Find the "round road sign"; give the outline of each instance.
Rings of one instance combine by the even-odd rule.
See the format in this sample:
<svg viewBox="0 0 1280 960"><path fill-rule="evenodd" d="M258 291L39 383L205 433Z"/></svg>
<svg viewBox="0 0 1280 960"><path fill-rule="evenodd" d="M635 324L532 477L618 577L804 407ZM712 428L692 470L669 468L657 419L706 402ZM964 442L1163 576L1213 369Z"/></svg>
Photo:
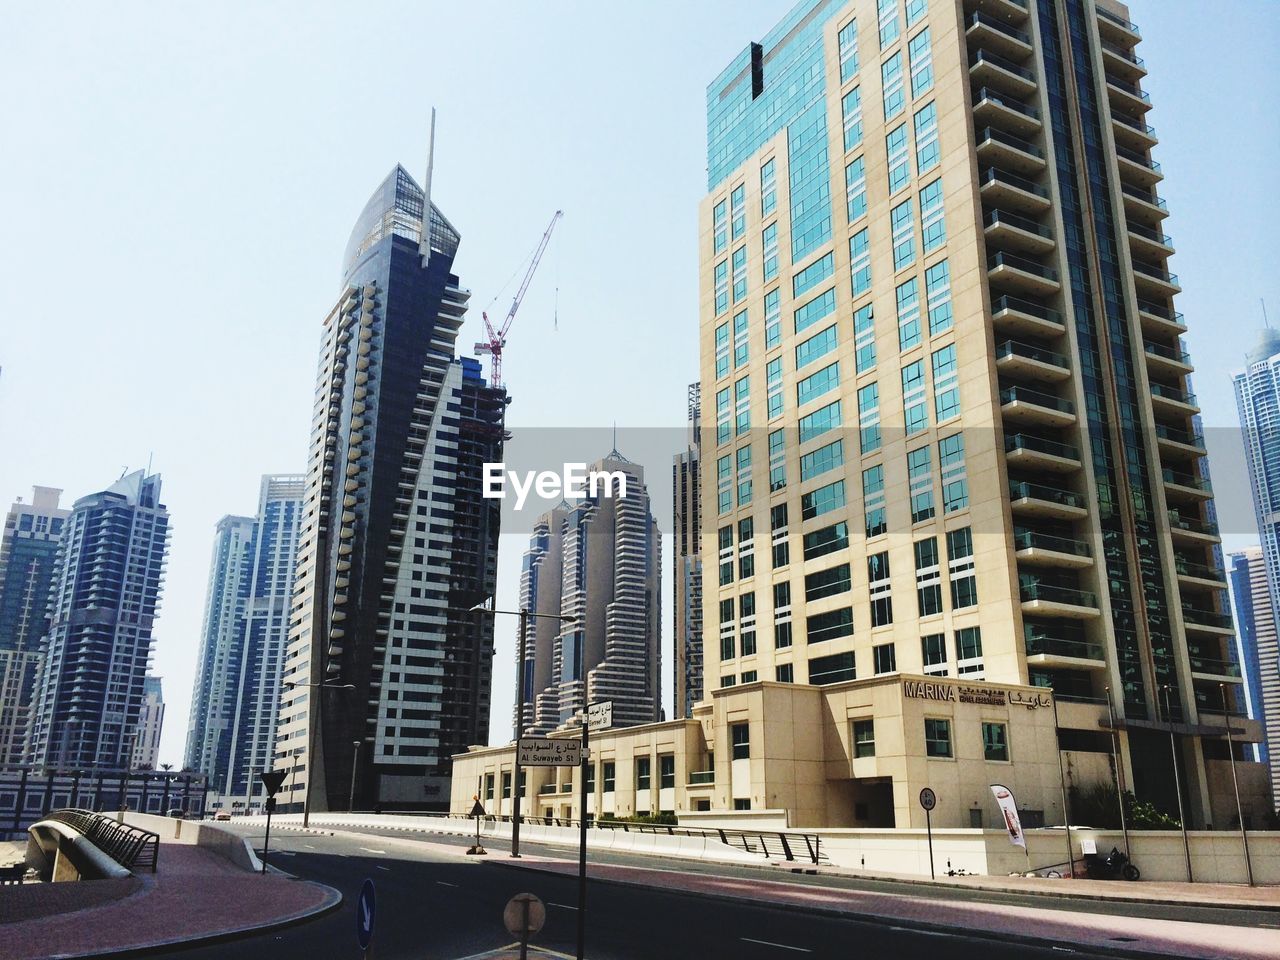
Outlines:
<svg viewBox="0 0 1280 960"><path fill-rule="evenodd" d="M931 788L925 787L920 791L919 798L919 803L924 810L929 811L935 808L937 800L935 792Z"/></svg>
<svg viewBox="0 0 1280 960"><path fill-rule="evenodd" d="M367 950L372 940L373 934L375 907L375 896L374 885L371 879L365 879L360 894L357 904L357 934L359 946L363 950Z"/></svg>
<svg viewBox="0 0 1280 960"><path fill-rule="evenodd" d="M546 914L544 903L536 896L530 893L520 893L511 898L504 910L503 920L507 930L514 936L523 938L538 933L544 925Z"/></svg>

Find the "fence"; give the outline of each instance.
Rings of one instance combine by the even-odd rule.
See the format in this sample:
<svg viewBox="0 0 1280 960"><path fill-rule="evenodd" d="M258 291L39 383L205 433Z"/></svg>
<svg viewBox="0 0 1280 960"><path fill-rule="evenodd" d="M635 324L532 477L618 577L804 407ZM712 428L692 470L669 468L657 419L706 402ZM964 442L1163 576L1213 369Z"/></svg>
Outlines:
<svg viewBox="0 0 1280 960"><path fill-rule="evenodd" d="M75 829L97 848L125 869L133 871L138 867L150 867L152 873L156 872L158 859L159 835L83 809L64 809L48 813L43 819L62 823Z"/></svg>

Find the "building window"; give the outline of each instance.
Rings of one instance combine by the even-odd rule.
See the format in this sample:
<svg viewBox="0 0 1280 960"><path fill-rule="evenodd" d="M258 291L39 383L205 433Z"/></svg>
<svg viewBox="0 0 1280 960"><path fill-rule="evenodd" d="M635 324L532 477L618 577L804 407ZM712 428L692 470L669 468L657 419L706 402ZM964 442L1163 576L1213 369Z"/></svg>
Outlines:
<svg viewBox="0 0 1280 960"><path fill-rule="evenodd" d="M894 207L891 212L892 238L895 271L901 270L915 262L914 225L911 200L909 199Z"/></svg>
<svg viewBox="0 0 1280 960"><path fill-rule="evenodd" d="M790 583L786 581L773 584L773 602L775 627L774 632L775 648L780 649L790 647L792 643L792 623Z"/></svg>
<svg viewBox="0 0 1280 960"><path fill-rule="evenodd" d="M771 420L780 415L783 409L782 357L777 357L766 364L767 406L767 418Z"/></svg>
<svg viewBox="0 0 1280 960"><path fill-rule="evenodd" d="M857 394L859 413L860 446L863 456L880 448L881 441L881 433L878 400L878 383L872 383L859 389Z"/></svg>
<svg viewBox="0 0 1280 960"><path fill-rule="evenodd" d="M866 534L868 538L876 537L887 532L883 465L876 465L863 471L863 480L862 478Z"/></svg>
<svg viewBox="0 0 1280 960"><path fill-rule="evenodd" d="M753 520L750 516L739 521L738 528L738 551L739 577L745 579L754 575L754 553Z"/></svg>
<svg viewBox="0 0 1280 960"><path fill-rule="evenodd" d="M800 457L800 478L802 483L844 465L842 440L836 440Z"/></svg>
<svg viewBox="0 0 1280 960"><path fill-rule="evenodd" d="M967 507L967 475L965 466L963 437L961 433L939 440L939 457L944 513L950 513Z"/></svg>
<svg viewBox="0 0 1280 960"><path fill-rule="evenodd" d="M910 179L909 148L907 126L904 121L886 135L886 147L888 158L888 184L890 196L906 186Z"/></svg>
<svg viewBox="0 0 1280 960"><path fill-rule="evenodd" d="M855 298L871 290L871 261L869 243L869 228L863 228L851 237L849 243L849 250L851 266L851 286L852 294Z"/></svg>
<svg viewBox="0 0 1280 960"><path fill-rule="evenodd" d="M877 675L897 672L895 645L891 643L878 645L873 647L873 657L874 671Z"/></svg>
<svg viewBox="0 0 1280 960"><path fill-rule="evenodd" d="M906 24L908 28L913 25L925 12L927 8L927 0L907 0L906 13Z"/></svg>
<svg viewBox="0 0 1280 960"><path fill-rule="evenodd" d="M905 432L908 437L927 428L928 424L928 413L926 393L925 368L923 361L915 361L904 366L901 371L903 395Z"/></svg>
<svg viewBox="0 0 1280 960"><path fill-rule="evenodd" d="M835 288L831 288L802 306L794 312L794 332L798 334L808 327L824 319L836 310Z"/></svg>
<svg viewBox="0 0 1280 960"><path fill-rule="evenodd" d="M809 659L809 684L814 685L826 685L844 682L856 679L854 656L851 651L827 656Z"/></svg>
<svg viewBox="0 0 1280 960"><path fill-rule="evenodd" d="M954 610L977 605L977 600L971 528L965 527L947 533L947 551L948 555L952 606Z"/></svg>
<svg viewBox="0 0 1280 960"><path fill-rule="evenodd" d="M767 216L773 212L776 207L776 169L775 160L771 158L762 165L760 174L761 212L762 217Z"/></svg>
<svg viewBox="0 0 1280 960"><path fill-rule="evenodd" d="M839 363L837 361L798 381L797 386L797 405L801 406L839 387Z"/></svg>
<svg viewBox="0 0 1280 960"><path fill-rule="evenodd" d="M909 41L908 47L910 62L912 97L916 99L933 87L933 70L930 43L929 29L927 27Z"/></svg>
<svg viewBox="0 0 1280 960"><path fill-rule="evenodd" d="M596 785L596 765L588 761L585 778L586 790L589 795L594 794Z"/></svg>
<svg viewBox="0 0 1280 960"><path fill-rule="evenodd" d="M847 563L805 575L805 600L809 602L846 592L851 589L851 580L850 565Z"/></svg>
<svg viewBox="0 0 1280 960"><path fill-rule="evenodd" d="M746 684L756 682L758 679L758 671L754 670L747 670L742 673L741 678L741 683Z"/></svg>
<svg viewBox="0 0 1280 960"><path fill-rule="evenodd" d="M844 480L839 480L817 488L801 496L802 520L810 520L844 507L846 503Z"/></svg>
<svg viewBox="0 0 1280 960"><path fill-rule="evenodd" d="M718 254L724 250L727 244L727 211L726 202L722 200L716 204L713 211L714 253Z"/></svg>
<svg viewBox="0 0 1280 960"><path fill-rule="evenodd" d="M795 351L796 367L797 371L836 350L838 343L837 325L833 324L797 345Z"/></svg>
<svg viewBox="0 0 1280 960"><path fill-rule="evenodd" d="M732 239L738 239L745 231L745 185L739 184L731 193Z"/></svg>
<svg viewBox="0 0 1280 960"><path fill-rule="evenodd" d="M730 674L721 677L720 684L720 688L729 688L736 685L736 675Z"/></svg>
<svg viewBox="0 0 1280 960"><path fill-rule="evenodd" d="M984 752L984 759L988 761L1009 761L1009 754L1006 725L1002 723L982 722L982 733Z"/></svg>
<svg viewBox="0 0 1280 960"><path fill-rule="evenodd" d="M734 809L740 811L749 811L751 808L751 803L750 798L734 798Z"/></svg>
<svg viewBox="0 0 1280 960"><path fill-rule="evenodd" d="M956 631L957 671L959 675L978 675L975 679L980 679L984 672L981 636L979 626L961 628Z"/></svg>
<svg viewBox="0 0 1280 960"><path fill-rule="evenodd" d="M765 319L765 344L766 350L771 349L779 344L781 339L780 324L780 291L776 288L765 295L764 301Z"/></svg>
<svg viewBox="0 0 1280 960"><path fill-rule="evenodd" d="M837 400L801 418L798 425L798 431L799 441L802 445L840 426L842 422L840 401Z"/></svg>
<svg viewBox="0 0 1280 960"><path fill-rule="evenodd" d="M751 459L751 449L749 445L737 450L736 455L737 499L739 507L748 505L752 498Z"/></svg>
<svg viewBox="0 0 1280 960"><path fill-rule="evenodd" d="M729 597L720 600L719 611L720 661L725 662L736 659L735 618L735 598Z"/></svg>
<svg viewBox="0 0 1280 960"><path fill-rule="evenodd" d="M867 213L866 181L864 157L859 156L846 165L846 183L847 215L849 223L854 223Z"/></svg>
<svg viewBox="0 0 1280 960"><path fill-rule="evenodd" d="M926 446L907 452L909 491L913 524L922 522L931 518L935 515L930 448Z"/></svg>
<svg viewBox="0 0 1280 960"><path fill-rule="evenodd" d="M845 153L852 150L862 142L863 133L860 88L855 87L842 97L843 139Z"/></svg>
<svg viewBox="0 0 1280 960"><path fill-rule="evenodd" d="M913 277L897 287L896 296L897 314L900 350L904 351L918 344L921 340L920 317L920 304L917 279Z"/></svg>
<svg viewBox="0 0 1280 960"><path fill-rule="evenodd" d="M952 755L950 725L950 721L946 719L934 718L924 718L926 755L930 758L950 758Z"/></svg>
<svg viewBox="0 0 1280 960"><path fill-rule="evenodd" d="M853 721L854 758L866 758L875 756L875 743L874 720L869 718Z"/></svg>
<svg viewBox="0 0 1280 960"><path fill-rule="evenodd" d="M510 799L512 794L512 775L508 772L504 772L501 777L501 793L502 799Z"/></svg>
<svg viewBox="0 0 1280 960"><path fill-rule="evenodd" d="M604 793L612 793L615 789L615 762L609 761L603 763L603 774L602 776Z"/></svg>
<svg viewBox="0 0 1280 960"><path fill-rule="evenodd" d="M648 790L651 786L651 757L640 757L636 759L636 786L638 790Z"/></svg>
<svg viewBox="0 0 1280 960"><path fill-rule="evenodd" d="M734 397L735 435L740 435L748 431L750 427L750 407L749 376L744 376L734 383Z"/></svg>
<svg viewBox="0 0 1280 960"><path fill-rule="evenodd" d="M748 723L739 723L730 725L732 749L731 756L733 760L744 760L750 758L750 728Z"/></svg>
<svg viewBox="0 0 1280 960"><path fill-rule="evenodd" d="M745 298L747 291L746 245L735 250L732 257L733 267L733 302L736 303Z"/></svg>
<svg viewBox="0 0 1280 960"><path fill-rule="evenodd" d="M794 669L792 664L788 663L777 665L775 669L775 681L781 683L794 683Z"/></svg>
<svg viewBox="0 0 1280 960"><path fill-rule="evenodd" d="M668 787L676 786L676 754L661 754L658 759L658 787L664 791Z"/></svg>
<svg viewBox="0 0 1280 960"><path fill-rule="evenodd" d="M718 445L728 442L732 434L731 424L732 420L731 395L729 387L725 387L716 392L716 441Z"/></svg>
<svg viewBox="0 0 1280 960"><path fill-rule="evenodd" d="M898 0L877 0L877 8L880 48L883 49L898 38L899 34L898 9Z"/></svg>
<svg viewBox="0 0 1280 960"><path fill-rule="evenodd" d="M937 541L936 536L914 542L918 604L918 613L921 618L937 615L943 613L941 583L941 574Z"/></svg>
<svg viewBox="0 0 1280 960"><path fill-rule="evenodd" d="M960 415L960 406L955 345L947 345L932 353L931 362L936 419L939 424Z"/></svg>
<svg viewBox="0 0 1280 960"><path fill-rule="evenodd" d="M495 776L492 772L485 775L485 799L491 802L494 798L495 782Z"/></svg>
<svg viewBox="0 0 1280 960"><path fill-rule="evenodd" d="M930 333L935 335L950 328L952 324L952 311L948 260L943 260L925 270L927 305Z"/></svg>
<svg viewBox="0 0 1280 960"><path fill-rule="evenodd" d="M722 261L716 265L714 272L715 298L715 311L718 316L728 310L728 261Z"/></svg>
<svg viewBox="0 0 1280 960"><path fill-rule="evenodd" d="M945 634L938 633L921 636L922 658L925 674L932 675L947 675L947 658Z"/></svg>
<svg viewBox="0 0 1280 960"><path fill-rule="evenodd" d="M798 298L823 281L830 277L834 271L834 255L829 252L793 276L793 297Z"/></svg>
<svg viewBox="0 0 1280 960"><path fill-rule="evenodd" d="M754 592L744 593L739 599L740 605L739 617L741 657L751 656L756 653L756 609Z"/></svg>
<svg viewBox="0 0 1280 960"><path fill-rule="evenodd" d="M787 566L789 562L788 515L787 505L783 503L771 507L770 515L771 527L772 557L772 567L776 569Z"/></svg>
<svg viewBox="0 0 1280 960"><path fill-rule="evenodd" d="M875 368L876 358L873 303L868 303L854 311L855 354L856 374L862 374Z"/></svg>
<svg viewBox="0 0 1280 960"><path fill-rule="evenodd" d="M915 133L917 174L922 175L934 167L940 162L940 152L936 104L931 102L915 113L913 122Z"/></svg>
<svg viewBox="0 0 1280 960"><path fill-rule="evenodd" d="M806 620L807 641L813 644L852 635L854 631L853 625L852 608L844 607L823 613L808 615Z"/></svg>
<svg viewBox="0 0 1280 960"><path fill-rule="evenodd" d="M889 557L888 551L884 551L868 557L867 564L871 613L871 624L873 628L890 624L893 620Z"/></svg>
<svg viewBox="0 0 1280 960"><path fill-rule="evenodd" d="M718 539L719 585L723 586L732 583L734 578L734 554L733 529L732 524L718 528Z"/></svg>
<svg viewBox="0 0 1280 960"><path fill-rule="evenodd" d="M905 97L902 61L902 54L899 50L882 63L882 79L884 118L886 123L902 112L905 106Z"/></svg>
<svg viewBox="0 0 1280 960"><path fill-rule="evenodd" d="M769 475L770 491L772 492L782 489L786 486L785 464L786 456L786 447L784 430L780 428L769 433L768 438L769 466Z"/></svg>
<svg viewBox="0 0 1280 960"><path fill-rule="evenodd" d="M721 379L729 373L729 359L730 355L729 346L729 325L725 323L717 326L715 333L715 361L716 379Z"/></svg>
<svg viewBox="0 0 1280 960"><path fill-rule="evenodd" d="M733 340L734 362L734 367L738 368L746 364L749 358L749 324L748 313L745 309L736 313L733 319L733 326L734 336Z"/></svg>
<svg viewBox="0 0 1280 960"><path fill-rule="evenodd" d="M923 252L927 254L943 245L946 240L943 193L941 179L939 178L922 188L919 196Z"/></svg>
<svg viewBox="0 0 1280 960"><path fill-rule="evenodd" d="M778 253L777 222L773 221L762 231L763 263L763 270L762 279L766 284L778 276Z"/></svg>
<svg viewBox="0 0 1280 960"><path fill-rule="evenodd" d="M809 560L848 548L848 528L846 522L841 522L804 534L803 539L803 551L805 561Z"/></svg>
<svg viewBox="0 0 1280 960"><path fill-rule="evenodd" d="M519 776L518 785L519 795L523 798L527 797L527 771L522 770Z"/></svg>
<svg viewBox="0 0 1280 960"><path fill-rule="evenodd" d="M838 46L840 70L840 81L842 85L856 75L859 69L857 45L857 20L852 20L838 31Z"/></svg>

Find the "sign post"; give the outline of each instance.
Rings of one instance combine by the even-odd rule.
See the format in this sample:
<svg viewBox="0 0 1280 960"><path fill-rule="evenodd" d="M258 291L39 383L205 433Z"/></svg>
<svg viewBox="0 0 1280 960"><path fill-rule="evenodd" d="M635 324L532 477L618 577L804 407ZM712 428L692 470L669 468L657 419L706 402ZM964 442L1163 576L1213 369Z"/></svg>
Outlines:
<svg viewBox="0 0 1280 960"><path fill-rule="evenodd" d="M363 883L357 904L356 916L357 924L357 939L363 956L367 959L373 936L375 909L375 891L373 881L367 877Z"/></svg>
<svg viewBox="0 0 1280 960"><path fill-rule="evenodd" d="M476 827L476 841L474 845L466 851L467 855L487 855L487 852L481 844L480 835L480 821L486 814L477 794L474 798L474 803L469 815L475 819Z"/></svg>
<svg viewBox="0 0 1280 960"><path fill-rule="evenodd" d="M937 798L935 793L930 787L925 787L919 793L919 803L926 813L926 820L931 879L936 879L935 873L931 826L931 812L936 805Z"/></svg>
<svg viewBox="0 0 1280 960"><path fill-rule="evenodd" d="M266 874L267 858L272 814L276 806L275 796L284 781L287 771L283 770L262 770L258 775L268 794L265 806L267 817L262 858L261 874Z"/></svg>
<svg viewBox="0 0 1280 960"><path fill-rule="evenodd" d="M545 918L545 905L537 896L529 893L522 893L513 896L504 909L503 919L508 932L520 938L520 960L527 960L528 937L541 931Z"/></svg>

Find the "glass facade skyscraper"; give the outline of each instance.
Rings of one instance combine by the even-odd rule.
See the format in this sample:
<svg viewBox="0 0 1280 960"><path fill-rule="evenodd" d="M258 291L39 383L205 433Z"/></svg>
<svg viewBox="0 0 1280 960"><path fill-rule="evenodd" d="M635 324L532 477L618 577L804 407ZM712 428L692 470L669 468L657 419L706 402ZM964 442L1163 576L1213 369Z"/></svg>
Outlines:
<svg viewBox="0 0 1280 960"><path fill-rule="evenodd" d="M284 672L275 766L291 771L281 802L297 809L311 788L310 810L346 809L353 786L356 807L433 807L447 804L452 755L488 738L493 646L493 620L468 611L494 592L499 521L498 501L481 498L481 464L502 460L506 392L487 386L475 361L454 355L469 296L451 271L460 236L407 171L397 165L370 198L353 229L344 257L339 297L323 325L297 570Z"/></svg>

